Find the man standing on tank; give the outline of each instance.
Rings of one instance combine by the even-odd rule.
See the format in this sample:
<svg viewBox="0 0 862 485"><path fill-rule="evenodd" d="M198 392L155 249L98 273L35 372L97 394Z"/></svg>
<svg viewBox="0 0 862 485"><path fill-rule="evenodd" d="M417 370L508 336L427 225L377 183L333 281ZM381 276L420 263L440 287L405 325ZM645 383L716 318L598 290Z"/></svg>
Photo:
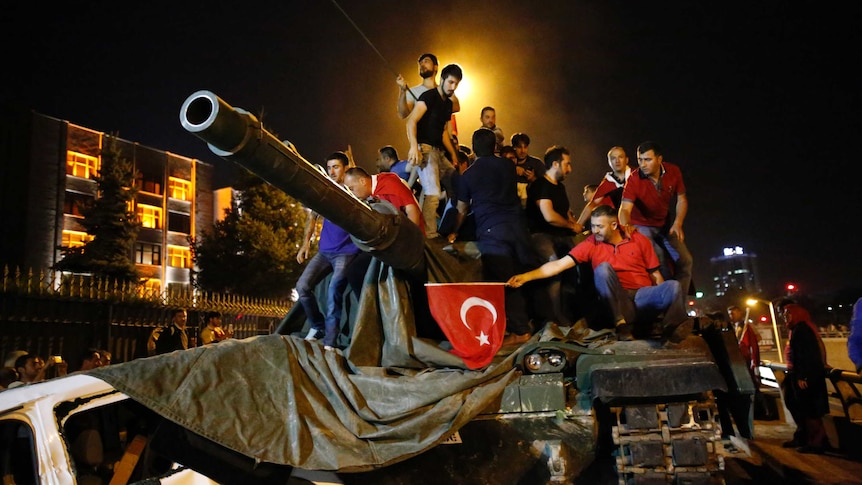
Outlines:
<svg viewBox="0 0 862 485"><path fill-rule="evenodd" d="M335 350L336 338L342 316L343 296L348 283L348 267L359 252L347 232L324 218L320 235L318 251L312 258L308 260L310 248L319 215L312 211L308 216L302 245L297 254L297 261L301 264L307 260L308 264L297 282L298 299L306 314L310 327L305 339L310 341L323 338L325 350ZM345 173L349 164L349 159L344 152L334 152L326 161L327 171L334 182L339 185L343 185ZM332 275L326 296L327 307L324 315L318 306L314 289L330 272Z"/></svg>
<svg viewBox="0 0 862 485"><path fill-rule="evenodd" d="M473 163L461 176L458 193L458 214L453 232L447 236L451 244L457 239L457 233L471 208L475 217L477 244L480 250L485 281L504 282L516 273L536 267L541 263L531 246L522 208L517 193L515 166L510 161L494 155L496 140L494 132L486 128L480 128L473 133L473 150L478 158ZM505 303L508 335L503 340L503 346L525 343L531 337L531 329L525 297L520 290L506 288Z"/></svg>
<svg viewBox="0 0 862 485"><path fill-rule="evenodd" d="M420 95L406 123L407 135L410 146L408 161L415 165L423 191L421 207L425 223L426 234L429 239L437 238L437 210L441 194L441 187L449 187L448 180L454 170L452 163L445 157L444 150L449 153L451 160L457 160L457 153L449 134L449 124L453 108L452 97L464 74L459 65L449 64L441 72L441 83L435 89L431 89Z"/></svg>

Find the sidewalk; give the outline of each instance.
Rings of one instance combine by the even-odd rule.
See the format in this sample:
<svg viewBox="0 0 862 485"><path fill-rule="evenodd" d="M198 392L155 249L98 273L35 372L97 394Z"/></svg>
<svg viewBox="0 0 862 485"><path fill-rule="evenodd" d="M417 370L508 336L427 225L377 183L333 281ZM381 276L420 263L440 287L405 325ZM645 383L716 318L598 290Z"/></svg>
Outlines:
<svg viewBox="0 0 862 485"><path fill-rule="evenodd" d="M862 462L853 460L839 453L832 453L821 455L802 454L793 449L782 448L782 443L791 439L796 426L780 421L755 421L755 439L747 443L749 454L741 445L736 453L725 454L726 480L727 484L755 484L762 485L779 482L783 485L808 484L826 485L839 484L862 484Z"/></svg>

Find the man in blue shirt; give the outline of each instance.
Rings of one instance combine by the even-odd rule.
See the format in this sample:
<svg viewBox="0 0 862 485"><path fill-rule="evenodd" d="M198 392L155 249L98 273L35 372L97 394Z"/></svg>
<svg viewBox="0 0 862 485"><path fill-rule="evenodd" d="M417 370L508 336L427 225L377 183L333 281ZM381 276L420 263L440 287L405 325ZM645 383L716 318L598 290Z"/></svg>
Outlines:
<svg viewBox="0 0 862 485"><path fill-rule="evenodd" d="M310 245L313 238L319 215L311 211L306 223L303 245L297 255L297 261L301 264L307 260L308 264L297 282L298 299L306 314L310 327L305 339L310 340L324 339L325 350L335 350L336 338L342 314L343 296L348 283L347 268L360 251L353 243L348 233L324 218L319 240L318 252L309 260ZM339 185L343 185L345 172L349 164L349 159L344 152L334 152L326 161L327 170L333 181ZM326 297L327 306L325 316L318 306L314 291L315 287L330 273L332 274Z"/></svg>

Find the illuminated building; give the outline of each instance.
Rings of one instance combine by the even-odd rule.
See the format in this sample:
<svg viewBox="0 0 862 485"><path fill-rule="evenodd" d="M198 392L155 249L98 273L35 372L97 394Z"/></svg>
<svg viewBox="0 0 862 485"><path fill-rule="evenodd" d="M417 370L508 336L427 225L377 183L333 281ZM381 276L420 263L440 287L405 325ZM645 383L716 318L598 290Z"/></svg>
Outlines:
<svg viewBox="0 0 862 485"><path fill-rule="evenodd" d="M89 237L81 224L81 208L96 197L97 185L94 178L99 168L101 151L106 134L33 112L4 109L0 118L0 211L4 216L3 235L0 239L0 266L42 269L51 268L61 257L59 246L72 247L85 244ZM135 262L150 291L164 291L175 285L189 285L192 262L188 237L213 226L213 167L201 161L118 139L121 156L133 161L138 191L132 208L141 224L130 259Z"/></svg>
<svg viewBox="0 0 862 485"><path fill-rule="evenodd" d="M757 267L757 255L745 252L741 246L724 248L721 256L711 258L715 296L723 296L729 294L759 294L761 290Z"/></svg>

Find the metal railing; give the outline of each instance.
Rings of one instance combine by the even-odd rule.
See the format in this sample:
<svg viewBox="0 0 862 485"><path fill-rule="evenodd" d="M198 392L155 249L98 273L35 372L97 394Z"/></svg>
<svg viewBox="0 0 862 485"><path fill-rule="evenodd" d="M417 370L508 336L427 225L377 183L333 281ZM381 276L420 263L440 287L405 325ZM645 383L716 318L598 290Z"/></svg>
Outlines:
<svg viewBox="0 0 862 485"><path fill-rule="evenodd" d="M73 359L89 346L111 351L115 363L146 356L146 341L153 328L169 323L172 309L182 308L188 311L187 331L192 339L196 337L206 312L217 311L223 313L223 325L233 325L235 338L242 338L271 333L293 305L290 301L205 292L189 288L172 288L165 293L131 284L97 278L89 275L70 274L52 270L23 270L4 267L0 280L0 357L13 350L23 349L43 356L60 355Z"/></svg>
<svg viewBox="0 0 862 485"><path fill-rule="evenodd" d="M845 416L849 421L855 424L862 424L862 393L859 386L862 385L862 376L855 372L829 367L827 371L827 378L832 388L829 397L838 401ZM761 361L761 381L764 386L780 390L787 368L787 364Z"/></svg>

